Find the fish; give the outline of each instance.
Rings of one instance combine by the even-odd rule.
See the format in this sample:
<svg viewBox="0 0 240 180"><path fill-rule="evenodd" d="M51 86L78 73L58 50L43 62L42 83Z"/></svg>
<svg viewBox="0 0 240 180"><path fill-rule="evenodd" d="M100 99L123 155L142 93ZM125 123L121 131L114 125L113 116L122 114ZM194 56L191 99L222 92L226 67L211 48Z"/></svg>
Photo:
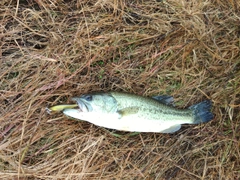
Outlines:
<svg viewBox="0 0 240 180"><path fill-rule="evenodd" d="M67 107L66 110L63 106L63 113L68 116L77 119L89 122L95 125L102 127L121 131L136 132L144 132L167 133L173 133L180 130L182 124L196 124L205 123L210 121L215 117L211 111L212 103L210 100L205 100L201 102L184 109L179 109L175 107L173 97L171 96L161 96L147 97L133 94L118 92L99 92L97 93L93 93L85 94L79 97L77 97L71 99L77 103L77 107L71 108ZM54 110L54 107L50 108Z"/></svg>

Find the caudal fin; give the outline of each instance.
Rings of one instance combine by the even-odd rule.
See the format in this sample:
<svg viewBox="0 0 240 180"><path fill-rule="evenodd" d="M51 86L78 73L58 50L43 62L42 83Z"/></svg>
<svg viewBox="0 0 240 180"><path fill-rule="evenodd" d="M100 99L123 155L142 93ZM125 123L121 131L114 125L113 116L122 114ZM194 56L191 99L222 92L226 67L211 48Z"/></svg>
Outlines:
<svg viewBox="0 0 240 180"><path fill-rule="evenodd" d="M193 124L196 124L208 122L213 119L214 116L213 115L211 111L212 103L210 100L206 100L204 101L194 105L190 106L189 109L193 110L194 115L194 119Z"/></svg>

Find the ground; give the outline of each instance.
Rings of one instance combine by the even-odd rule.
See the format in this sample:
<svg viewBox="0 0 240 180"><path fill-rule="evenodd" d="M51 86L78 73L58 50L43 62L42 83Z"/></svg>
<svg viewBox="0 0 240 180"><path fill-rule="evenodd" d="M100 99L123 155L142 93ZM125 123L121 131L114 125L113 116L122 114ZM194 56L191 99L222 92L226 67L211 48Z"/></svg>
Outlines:
<svg viewBox="0 0 240 180"><path fill-rule="evenodd" d="M2 0L0 4L0 30L1 34L0 83L0 176L4 179L97 179L105 180L118 179L240 179L240 174L240 50L240 1L236 0L148 0L144 1L138 0L22 0L11 1ZM132 93L144 96L150 96L162 94L173 95L177 108L184 108L209 98L213 103L214 119L209 123L198 125L186 125L179 131L173 134L149 133L132 134L112 131L81 121L76 121L59 113L48 114L45 108L53 105L70 103L72 97L95 91L116 91Z"/></svg>

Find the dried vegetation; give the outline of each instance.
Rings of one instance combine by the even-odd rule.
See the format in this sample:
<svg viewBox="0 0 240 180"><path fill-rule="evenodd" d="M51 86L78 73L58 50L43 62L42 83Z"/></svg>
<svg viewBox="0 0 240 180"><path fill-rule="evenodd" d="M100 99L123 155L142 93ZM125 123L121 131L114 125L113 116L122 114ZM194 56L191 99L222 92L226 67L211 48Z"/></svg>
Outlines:
<svg viewBox="0 0 240 180"><path fill-rule="evenodd" d="M240 169L240 68L240 1L236 0L148 0L144 1L138 0L21 0L13 1L1 0L0 5L0 36L1 40L0 77L0 177L4 179L156 179L239 179ZM207 124L195 126L186 126L174 134L143 133L133 136L123 132L120 138L112 135L108 130L84 122L74 121L60 114L47 114L45 110L47 106L69 102L70 97L93 91L109 91L111 90L128 92L148 96L163 94L173 95L178 106L183 108L207 98L213 100L215 119Z"/></svg>

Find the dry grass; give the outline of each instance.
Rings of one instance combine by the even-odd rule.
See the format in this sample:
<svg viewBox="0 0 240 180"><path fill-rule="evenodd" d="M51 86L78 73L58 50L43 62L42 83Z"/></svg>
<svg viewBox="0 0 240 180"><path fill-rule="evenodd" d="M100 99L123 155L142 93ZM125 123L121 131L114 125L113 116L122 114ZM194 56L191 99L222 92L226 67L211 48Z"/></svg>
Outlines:
<svg viewBox="0 0 240 180"><path fill-rule="evenodd" d="M0 83L0 177L6 179L147 179L240 179L240 112L240 1L236 0L191 0L148 1L108 0L77 0L73 1L55 0L23 0L13 1L1 0L0 5L1 56ZM143 133L133 136L123 133L123 137L119 138L112 135L108 130L83 122L74 121L60 114L48 115L45 110L47 106L69 102L70 97L93 91L103 91L116 90L148 96L163 94L173 95L179 107L185 107L207 98L212 99L214 106L213 110L215 117L211 123L195 126L186 126L173 135L153 133Z"/></svg>

